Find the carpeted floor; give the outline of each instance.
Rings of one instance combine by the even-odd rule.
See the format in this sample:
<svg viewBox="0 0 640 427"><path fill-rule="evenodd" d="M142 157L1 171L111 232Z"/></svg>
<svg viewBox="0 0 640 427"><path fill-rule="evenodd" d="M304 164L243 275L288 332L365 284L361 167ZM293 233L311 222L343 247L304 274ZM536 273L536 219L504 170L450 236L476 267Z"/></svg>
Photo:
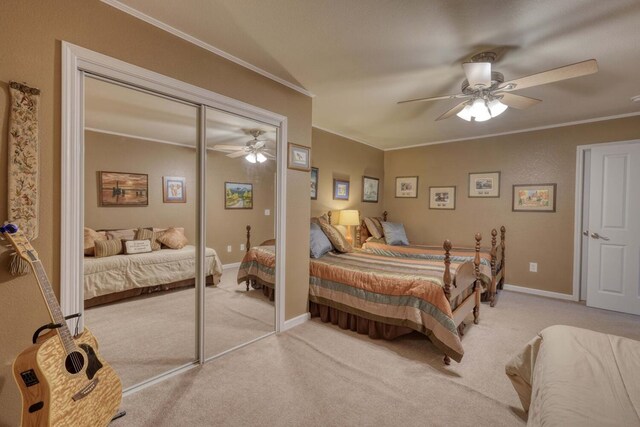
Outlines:
<svg viewBox="0 0 640 427"><path fill-rule="evenodd" d="M191 288L139 297L103 306L87 309L85 313L86 324L98 339L101 354L114 368L121 378L125 388L195 360L195 289ZM206 288L205 335L206 344L205 355L209 357L274 331L275 315L274 305L258 290L252 290L247 293L245 285L236 285L237 268L224 270L219 286Z"/></svg>
<svg viewBox="0 0 640 427"><path fill-rule="evenodd" d="M554 324L567 324L640 339L640 317L590 308L581 304L503 291L497 306L493 309L483 304L480 325L469 325L463 340L466 352L462 363L443 366L441 354L420 334L410 335L393 341L373 340L315 319L278 336L271 336L190 371L149 387L124 399L121 407L128 411L125 417L114 422L112 426L321 425L326 426L349 425L511 426L525 424L518 398L504 372L506 361L540 330Z"/></svg>

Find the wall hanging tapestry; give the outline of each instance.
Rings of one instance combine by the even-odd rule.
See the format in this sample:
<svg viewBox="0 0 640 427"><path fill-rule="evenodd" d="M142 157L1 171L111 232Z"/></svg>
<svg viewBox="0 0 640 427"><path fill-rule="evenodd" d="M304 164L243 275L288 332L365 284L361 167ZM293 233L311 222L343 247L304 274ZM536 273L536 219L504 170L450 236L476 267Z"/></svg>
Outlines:
<svg viewBox="0 0 640 427"><path fill-rule="evenodd" d="M15 82L10 82L9 86L11 98L8 141L8 221L18 225L28 239L32 240L38 237L39 178L38 115L38 109L40 94L40 90ZM11 274L16 275L26 274L29 269L28 264L19 257L13 255L10 268Z"/></svg>

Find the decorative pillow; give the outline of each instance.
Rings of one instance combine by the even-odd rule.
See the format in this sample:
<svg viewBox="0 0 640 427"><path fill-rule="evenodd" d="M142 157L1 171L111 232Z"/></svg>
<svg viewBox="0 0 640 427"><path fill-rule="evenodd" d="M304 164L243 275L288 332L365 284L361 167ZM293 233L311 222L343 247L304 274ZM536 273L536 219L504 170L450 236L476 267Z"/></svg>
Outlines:
<svg viewBox="0 0 640 427"><path fill-rule="evenodd" d="M94 256L95 252L95 241L100 240L107 240L107 235L103 232L98 232L92 229L85 227L84 230L84 256Z"/></svg>
<svg viewBox="0 0 640 427"><path fill-rule="evenodd" d="M159 242L163 244L172 249L181 249L189 242L185 235L176 228L173 227L166 230L158 239Z"/></svg>
<svg viewBox="0 0 640 427"><path fill-rule="evenodd" d="M124 254L128 255L132 254L147 253L152 252L152 242L148 239L141 240L122 240ZM160 244L157 245L160 246Z"/></svg>
<svg viewBox="0 0 640 427"><path fill-rule="evenodd" d="M333 246L336 250L336 251L345 253L354 251L352 245L347 241L345 237L337 228L330 224L324 219L320 218L319 224L322 230Z"/></svg>
<svg viewBox="0 0 640 427"><path fill-rule="evenodd" d="M409 244L404 227L402 223L382 222L382 225L384 232L385 239L387 244L392 245L407 246Z"/></svg>
<svg viewBox="0 0 640 427"><path fill-rule="evenodd" d="M365 217L364 222L368 230L372 237L379 239L383 237L384 232L381 224L378 218Z"/></svg>
<svg viewBox="0 0 640 427"><path fill-rule="evenodd" d="M325 234L320 226L316 223L310 223L310 256L313 258L319 258L328 252L333 249L332 245L330 241Z"/></svg>
<svg viewBox="0 0 640 427"><path fill-rule="evenodd" d="M107 257L117 255L123 253L123 247L122 240L118 239L113 239L109 240L99 240L95 241L95 258Z"/></svg>
<svg viewBox="0 0 640 427"><path fill-rule="evenodd" d="M156 251L161 249L161 244L158 240L166 231L155 232L152 230L144 228L138 228L138 230L136 231L134 240L149 240L151 243L151 250Z"/></svg>
<svg viewBox="0 0 640 427"><path fill-rule="evenodd" d="M120 230L111 230L106 232L107 238L110 240L135 240L135 235L136 229L122 229Z"/></svg>

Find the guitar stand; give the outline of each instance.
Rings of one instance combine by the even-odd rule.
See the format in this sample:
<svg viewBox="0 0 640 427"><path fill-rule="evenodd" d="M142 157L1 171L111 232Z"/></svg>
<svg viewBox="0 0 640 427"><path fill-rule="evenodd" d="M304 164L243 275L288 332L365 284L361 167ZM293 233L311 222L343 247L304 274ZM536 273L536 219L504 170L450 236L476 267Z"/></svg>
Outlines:
<svg viewBox="0 0 640 427"><path fill-rule="evenodd" d="M56 329L62 327L62 324L58 323L50 323L45 325L44 325L37 329L34 333L32 337L32 344L36 344L37 340L42 332L45 330L51 330ZM78 313L66 316L65 315L65 320L67 320L80 317L82 313Z"/></svg>

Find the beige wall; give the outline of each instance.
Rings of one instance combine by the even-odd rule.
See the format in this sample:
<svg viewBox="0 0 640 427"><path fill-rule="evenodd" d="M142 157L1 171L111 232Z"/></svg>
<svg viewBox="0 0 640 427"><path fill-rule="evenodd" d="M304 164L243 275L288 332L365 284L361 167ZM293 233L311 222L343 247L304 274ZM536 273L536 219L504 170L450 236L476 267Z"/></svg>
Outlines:
<svg viewBox="0 0 640 427"><path fill-rule="evenodd" d="M33 242L52 280L55 291L59 293L60 233L60 153L61 87L61 40L66 41L269 110L288 117L288 134L290 142L311 146L311 99L301 94L147 24L96 0L62 0L47 2L32 0L8 0L3 2L3 12L0 16L0 34L3 41L0 65L0 158L7 158L8 81L13 80L25 82L42 90L39 118L40 158L40 237ZM16 425L19 421L19 396L11 374L11 364L16 355L30 344L30 337L36 328L49 321L33 277L11 278L6 271L8 255L5 250L0 256L0 363L0 425ZM308 235L309 201L308 173L288 170L287 175L287 262L286 273L287 287L285 316L290 319L307 311L309 239L299 239L300 235ZM7 177L6 160L0 163L0 177ZM0 212L7 212L6 197L0 197ZM6 179L0 179L0 194L6 194Z"/></svg>
<svg viewBox="0 0 640 427"><path fill-rule="evenodd" d="M318 129L313 127L312 136L313 147L312 158L312 166L319 168L318 199L311 201L311 212L312 216L320 215L331 209L335 215L332 219L339 220L339 210L350 209L356 209L360 211L361 216L378 216L382 213L384 190L384 152L380 150L352 140ZM379 203L362 202L362 179L364 175L380 179ZM348 201L333 199L333 178L350 181L350 196Z"/></svg>
<svg viewBox="0 0 640 427"><path fill-rule="evenodd" d="M586 144L635 139L640 138L640 117L636 117L467 141L385 152L386 197L385 207L389 212L389 220L404 222L410 242L440 243L448 237L457 245L472 245L474 232L481 231L486 245L491 228L503 225L507 227L507 283L521 286L567 294L572 294L572 276L576 146ZM557 204L555 213L512 212L512 184L557 183ZM501 198L468 198L468 172L501 171ZM428 186L457 186L456 209L452 211L428 209ZM415 199L399 199L394 197L395 176L419 175L419 197ZM529 262L538 262L538 273L529 273Z"/></svg>

